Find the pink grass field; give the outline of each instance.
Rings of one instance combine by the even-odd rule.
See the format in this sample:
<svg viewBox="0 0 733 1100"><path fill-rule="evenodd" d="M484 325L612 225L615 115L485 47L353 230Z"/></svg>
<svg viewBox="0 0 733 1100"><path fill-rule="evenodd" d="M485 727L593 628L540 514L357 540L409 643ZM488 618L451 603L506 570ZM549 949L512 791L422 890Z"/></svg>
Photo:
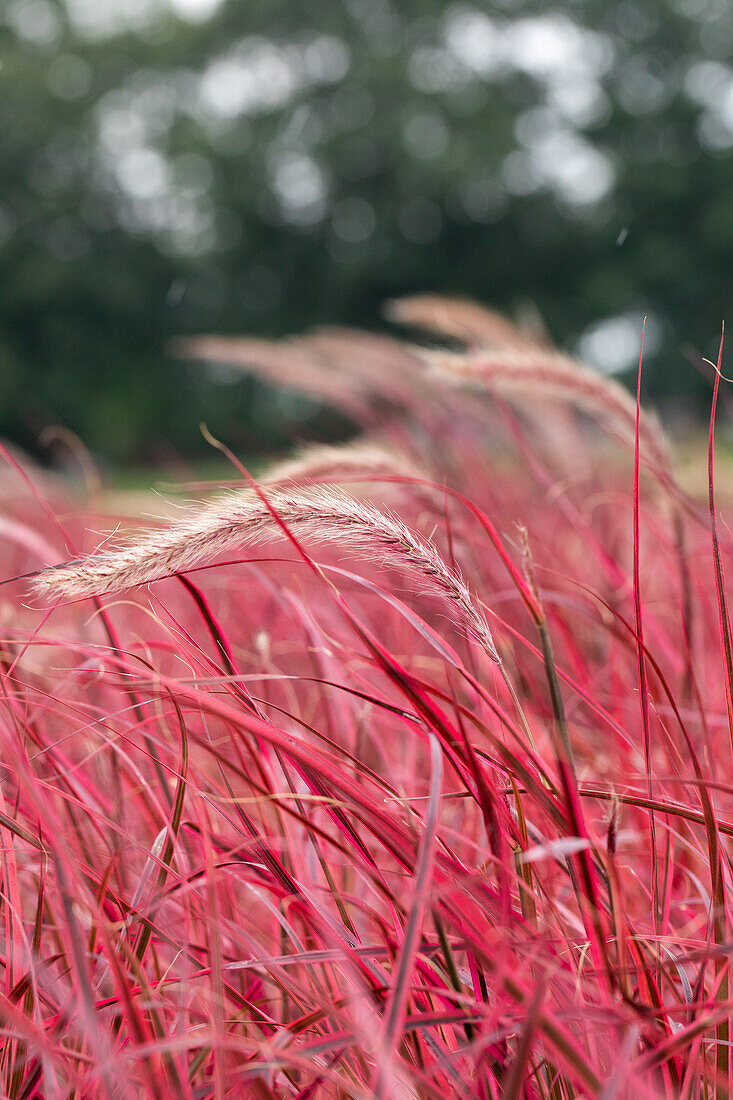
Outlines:
<svg viewBox="0 0 733 1100"><path fill-rule="evenodd" d="M474 304L423 297L392 304L393 318L430 337L419 343L333 329L285 342L201 338L183 351L235 364L331 402L361 425L361 439L349 446L311 449L254 482L235 460L227 487L188 485L171 522L124 524L3 449L0 766L0 1091L10 1098L272 1098L610 1098L731 1097L731 840L733 836L732 659L724 573L732 564L724 494L698 502L679 488L662 431L625 391Z"/></svg>

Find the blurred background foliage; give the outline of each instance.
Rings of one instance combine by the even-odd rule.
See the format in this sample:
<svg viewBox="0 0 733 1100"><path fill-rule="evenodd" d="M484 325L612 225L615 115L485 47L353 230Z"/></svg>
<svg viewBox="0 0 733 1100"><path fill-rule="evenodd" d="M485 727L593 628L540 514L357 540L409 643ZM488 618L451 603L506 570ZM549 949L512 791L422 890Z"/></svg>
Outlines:
<svg viewBox="0 0 733 1100"><path fill-rule="evenodd" d="M555 340L608 370L628 370L637 353L641 319L647 313L647 389L681 408L704 405L705 386L684 354L687 343L710 355L730 306L733 237L733 7L729 0L496 0L492 3L390 0L4 0L0 14L0 433L30 447L47 424L65 423L108 462L155 462L170 448L190 456L205 448L197 427L202 418L229 443L250 451L272 447L311 409L222 369L178 362L166 350L171 336L197 332L280 334L331 321L373 326L385 298L425 289L466 293L518 316L540 314Z"/></svg>

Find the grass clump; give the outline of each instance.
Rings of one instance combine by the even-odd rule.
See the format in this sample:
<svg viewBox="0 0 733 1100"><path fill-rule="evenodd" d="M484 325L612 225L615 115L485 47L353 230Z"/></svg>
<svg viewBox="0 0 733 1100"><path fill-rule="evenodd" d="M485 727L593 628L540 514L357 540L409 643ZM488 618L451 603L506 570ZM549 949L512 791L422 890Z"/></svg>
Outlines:
<svg viewBox="0 0 733 1100"><path fill-rule="evenodd" d="M463 342L449 353L337 329L286 342L201 340L190 348L320 395L361 421L363 440L343 448L315 447L255 481L245 472L171 524L120 534L5 453L3 552L5 585L1 640L0 1078L7 1097L310 1098L724 1097L730 1095L729 854L733 829L730 643L724 572L731 556L724 507L711 490L708 508L678 487L661 427L618 387L472 303L420 298L391 305L395 318Z"/></svg>

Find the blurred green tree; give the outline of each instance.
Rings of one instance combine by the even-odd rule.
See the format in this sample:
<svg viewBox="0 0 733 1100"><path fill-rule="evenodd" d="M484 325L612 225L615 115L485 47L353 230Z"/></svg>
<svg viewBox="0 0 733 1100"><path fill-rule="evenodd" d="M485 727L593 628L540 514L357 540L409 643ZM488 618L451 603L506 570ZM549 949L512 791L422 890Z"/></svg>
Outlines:
<svg viewBox="0 0 733 1100"><path fill-rule="evenodd" d="M686 341L709 352L731 303L730 259L733 242L733 10L728 0L589 0L450 3L425 0L8 0L0 11L0 431L28 445L46 423L63 421L109 459L143 459L166 442L188 453L200 445L197 426L202 417L237 446L263 446L281 432L282 411L258 385L169 360L164 344L174 334L203 331L280 333L327 321L372 324L383 299L419 290L461 291L513 312L536 307L555 339L616 370L632 363L643 313L649 313L649 387L657 394L694 394L697 378L681 352Z"/></svg>

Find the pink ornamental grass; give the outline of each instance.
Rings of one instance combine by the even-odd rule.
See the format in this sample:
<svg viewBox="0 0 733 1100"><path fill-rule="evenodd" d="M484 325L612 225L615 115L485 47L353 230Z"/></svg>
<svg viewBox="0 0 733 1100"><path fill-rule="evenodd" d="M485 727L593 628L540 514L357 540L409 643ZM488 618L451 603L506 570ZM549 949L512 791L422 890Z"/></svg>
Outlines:
<svg viewBox="0 0 733 1100"><path fill-rule="evenodd" d="M425 370L426 353L386 339L338 334L292 342L271 359L281 385L303 354L314 386L326 369L343 381L323 394L364 412L364 439L348 447L312 450L255 484L247 479L154 531L107 529L10 455L3 484L2 551L5 576L44 572L6 585L0 606L2 689L0 1008L2 1089L10 1097L520 1097L724 1097L730 1085L729 854L733 834L726 502L710 495L715 524L677 485L661 430L612 384L565 360L552 403L527 379L545 348L477 305L428 298L397 308L399 319L445 331L469 345L460 370ZM476 365L501 344L523 384L495 386ZM588 432L589 415L623 447Z"/></svg>

